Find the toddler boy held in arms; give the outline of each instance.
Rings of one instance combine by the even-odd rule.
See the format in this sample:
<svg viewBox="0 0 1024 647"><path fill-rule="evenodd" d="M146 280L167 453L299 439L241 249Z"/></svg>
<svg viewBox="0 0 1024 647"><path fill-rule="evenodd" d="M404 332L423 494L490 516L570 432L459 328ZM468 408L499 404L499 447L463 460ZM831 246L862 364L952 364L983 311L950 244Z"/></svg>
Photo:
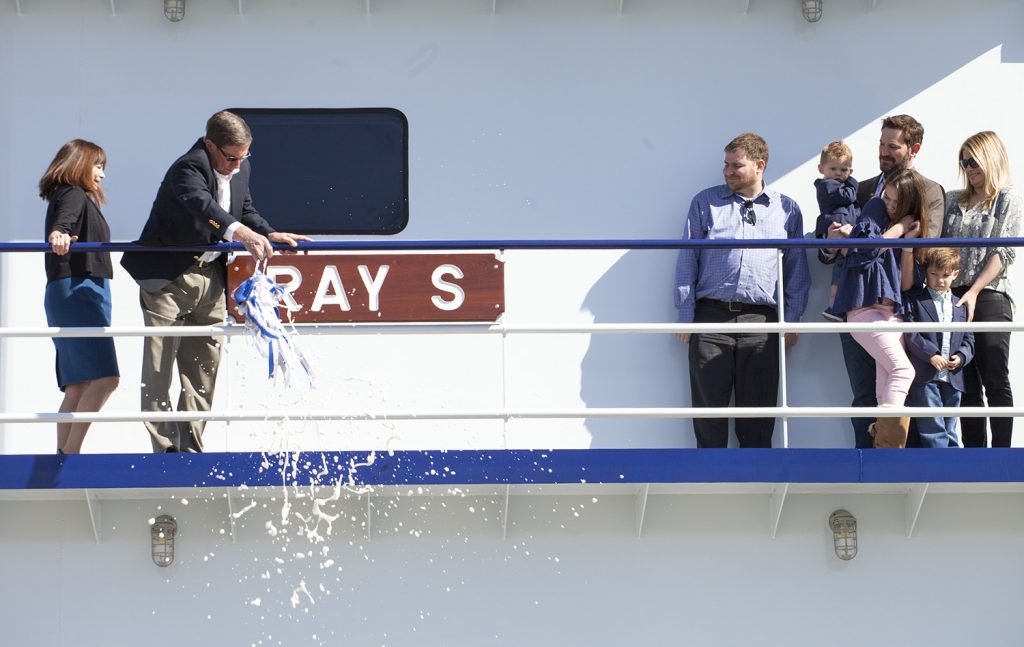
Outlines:
<svg viewBox="0 0 1024 647"><path fill-rule="evenodd" d="M909 405L916 407L959 407L964 389L963 367L971 361L974 353L974 335L969 332L912 332L905 336L908 354L915 371L915 377L908 394ZM926 286L916 286L904 295L905 318L909 322L934 322L938 323L965 322L969 319L966 309L950 291L951 284L959 274L960 254L955 248L930 248L922 251L921 260L925 272ZM958 447L957 417L932 417L915 419L922 447Z"/></svg>
<svg viewBox="0 0 1024 647"><path fill-rule="evenodd" d="M823 178L815 180L816 194L820 214L816 220L815 238L826 238L832 226L855 225L860 213L856 203L858 183L852 176L852 151L843 141L834 141L822 149L818 169ZM845 255L840 250L819 248L818 257L823 264L834 264L832 274L828 308L822 314L827 320L842 321L844 317L833 312L832 308L836 295L838 282L845 265Z"/></svg>

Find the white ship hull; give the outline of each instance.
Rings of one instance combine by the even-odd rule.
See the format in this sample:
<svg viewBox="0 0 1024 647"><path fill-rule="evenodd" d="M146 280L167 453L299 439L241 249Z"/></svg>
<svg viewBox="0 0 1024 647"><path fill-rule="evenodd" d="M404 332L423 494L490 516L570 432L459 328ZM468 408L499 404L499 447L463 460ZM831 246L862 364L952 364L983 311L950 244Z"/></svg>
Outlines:
<svg viewBox="0 0 1024 647"><path fill-rule="evenodd" d="M206 478L165 484L140 423L98 423L61 478L52 470L53 426L20 422L0 425L0 463L9 469L0 498L0 645L101 646L185 640L195 645L515 645L524 644L1017 645L1024 556L1023 475L1015 449L969 460L971 468L934 468L923 457L885 468L854 452L848 419L793 418L786 426L789 447L835 451L843 481L810 459L752 482L730 471L745 459L717 453L690 472L661 472L625 451L593 481L555 462L547 482L487 458L487 450L690 449L695 441L685 419L502 419L209 423L207 450L231 453L224 464L202 463ZM816 215L813 185L819 148L839 137L851 144L858 178L876 174L879 118L905 111L926 125L925 142L915 168L950 189L959 187L957 148L968 135L991 128L1006 142L1017 182L1024 182L1023 4L1014 2L825 2L823 20L807 24L797 2L671 2L667 0L189 1L183 22L167 22L156 1L7 0L0 16L0 241L41 241L45 208L33 189L55 150L74 136L96 141L108 152L106 213L116 241L136 239L167 166L201 135L206 117L222 107L330 108L388 106L409 119L410 225L395 239L673 239L693 193L720 182L721 148L740 131L757 131L771 146L767 180L800 203L808 232ZM302 338L321 378L318 391L285 390L266 382L263 362L242 339L231 341L218 388L217 409L564 409L689 406L685 349L669 334L378 335L362 333ZM560 251L505 252L507 324L671 323L674 250ZM334 524L306 525L317 499L333 495L332 478L290 486L265 484L281 451L378 452L364 475L380 474L381 461L418 450L468 450L478 458L440 460L426 482L354 484L322 507ZM49 412L58 407L48 338L0 341L0 412ZM847 407L851 394L835 336L808 333L788 355L788 405ZM44 327L42 261L38 254L0 254L0 326ZM123 381L104 411L137 411L141 340L117 339ZM175 562L161 569L150 560L149 523L163 513L179 522ZM858 519L859 551L851 562L837 559L826 519L839 508ZM121 272L113 279L114 326L141 326L137 287ZM827 299L828 269L812 263L814 281L807 319L814 320ZM494 469L446 485L443 469L470 470L481 461ZM1021 385L1021 344L1014 342L1012 380ZM43 480L15 488L23 470Z"/></svg>

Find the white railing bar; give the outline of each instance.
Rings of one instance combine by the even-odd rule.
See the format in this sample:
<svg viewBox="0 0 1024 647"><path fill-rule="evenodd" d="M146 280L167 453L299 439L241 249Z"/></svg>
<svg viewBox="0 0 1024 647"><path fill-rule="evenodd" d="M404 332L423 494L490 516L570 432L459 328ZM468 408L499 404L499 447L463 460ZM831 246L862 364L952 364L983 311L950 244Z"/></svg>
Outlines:
<svg viewBox="0 0 1024 647"><path fill-rule="evenodd" d="M510 357L509 346L509 338L506 326L510 317L509 313L505 311L500 315L497 323L500 327L501 333L500 345L501 351L500 359L501 365L500 377L501 397L500 407L506 411L509 405L508 399L509 372L509 361ZM508 449L508 418L502 420L502 449ZM505 272L512 268L511 259L502 250L497 256L498 261L505 263ZM503 525L503 535L507 527L508 497L506 491L505 518L506 525Z"/></svg>
<svg viewBox="0 0 1024 647"><path fill-rule="evenodd" d="M782 323L757 324L657 324L637 323L549 324L443 324L304 324L296 327L297 335L370 334L567 334L725 332L756 333L781 333L788 332L821 334L857 331L942 332L966 331L975 332L1024 332L1024 323L982 322L962 323L908 322L880 323ZM0 327L0 338L106 337L139 337L154 336L169 337L234 336L250 334L243 325L218 326L90 327L73 328L69 327Z"/></svg>
<svg viewBox="0 0 1024 647"><path fill-rule="evenodd" d="M658 324L640 323L525 325L508 325L506 331L510 333L577 333L581 334L598 333L675 333L684 332L797 333L811 333L872 332L876 331L891 332L944 332L959 331L982 332L1024 332L1024 323L984 322L956 323L918 322L848 323L826 322L804 323L781 323L699 324ZM481 332L492 332L486 328Z"/></svg>
<svg viewBox="0 0 1024 647"><path fill-rule="evenodd" d="M250 334L243 325L226 325L222 326L84 327L77 328L65 327L58 328L20 327L0 328L0 338L63 337L144 337L149 336L172 337L236 336ZM492 329L490 324L448 324L441 326L434 324L390 324L382 326L378 324L356 324L339 323L335 324L303 324L296 327L298 335L330 335L342 333L395 334L454 334L477 333L501 333L500 327Z"/></svg>
<svg viewBox="0 0 1024 647"><path fill-rule="evenodd" d="M778 335L779 396L781 400L777 403L784 408L788 408L787 371L787 363L785 337L785 333L781 331ZM777 305L777 317L779 322L785 322L784 261L784 250L779 249L777 253L777 291L776 295ZM788 417L781 417L782 447L789 448Z"/></svg>
<svg viewBox="0 0 1024 647"><path fill-rule="evenodd" d="M735 418L774 417L806 418L893 417L900 416L925 417L1024 417L1024 407L888 407L884 408L852 407L734 407L703 408L683 407L679 408L585 408L545 409L444 409L359 411L345 410L272 410L250 411L173 412L9 413L0 414L0 423L15 423L188 421L192 420L254 422L298 421L386 421L411 420L618 419Z"/></svg>

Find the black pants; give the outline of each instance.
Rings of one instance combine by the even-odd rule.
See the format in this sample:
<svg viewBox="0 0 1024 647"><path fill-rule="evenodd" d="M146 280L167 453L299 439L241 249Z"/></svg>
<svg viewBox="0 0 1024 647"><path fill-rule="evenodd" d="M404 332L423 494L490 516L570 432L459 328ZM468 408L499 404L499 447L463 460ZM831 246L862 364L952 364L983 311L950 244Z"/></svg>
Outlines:
<svg viewBox="0 0 1024 647"><path fill-rule="evenodd" d="M743 334L701 333L692 335L689 350L690 382L693 407L728 407L734 395L736 407L753 407L776 406L779 378L779 339L777 334ZM739 312L730 311L726 303L701 299L696 306L694 323L761 323L778 321L773 307L744 305ZM775 418L737 418L735 424L736 434L741 447L771 448ZM698 447L728 447L728 418L693 418L693 425Z"/></svg>
<svg viewBox="0 0 1024 647"><path fill-rule="evenodd" d="M991 406L1013 406L1013 396L1009 378L1009 354L1010 332L975 332L975 358L964 367L965 389L961 406L972 407ZM1014 420L1012 417L989 418L961 417L962 439L965 447L983 447L987 446L986 419L990 422L993 447L1010 447ZM974 322L1012 322L1013 314L1010 299L1006 294L992 290L982 290L976 301ZM960 297L968 288L955 288L953 293Z"/></svg>
<svg viewBox="0 0 1024 647"><path fill-rule="evenodd" d="M853 397L851 407L877 407L876 386L876 368L875 361L867 351L847 333L839 333L846 368ZM873 438L868 431L870 425L874 422L874 418L851 418L855 436L855 446L859 449L874 448Z"/></svg>

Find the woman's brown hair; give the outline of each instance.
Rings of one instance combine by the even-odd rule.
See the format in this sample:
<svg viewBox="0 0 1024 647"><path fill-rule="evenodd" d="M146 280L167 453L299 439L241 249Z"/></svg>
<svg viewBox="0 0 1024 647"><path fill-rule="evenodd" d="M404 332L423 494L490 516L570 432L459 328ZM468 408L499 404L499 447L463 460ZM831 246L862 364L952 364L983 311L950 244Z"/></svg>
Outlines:
<svg viewBox="0 0 1024 647"><path fill-rule="evenodd" d="M61 147L39 182L40 196L45 200L49 200L60 185L68 185L80 187L99 204L106 203L102 187L93 180L93 168L97 165L106 166L106 156L104 150L94 143L79 139L75 139L68 142Z"/></svg>
<svg viewBox="0 0 1024 647"><path fill-rule="evenodd" d="M922 234L926 234L928 227L928 211L926 205L925 192L923 184L918 173L911 169L901 169L888 174L885 179L885 188L892 187L897 191L897 204L894 216L889 218L893 224L908 215L921 223Z"/></svg>
<svg viewBox="0 0 1024 647"><path fill-rule="evenodd" d="M904 217L909 216L920 223L920 238L928 237L928 224L929 216L926 201L924 185L918 173L911 169L899 169L892 172L885 177L885 188L892 187L897 191L897 202L894 215L890 217L890 223L894 224ZM915 253L915 257L922 263L921 253L927 250L924 248L918 248Z"/></svg>

